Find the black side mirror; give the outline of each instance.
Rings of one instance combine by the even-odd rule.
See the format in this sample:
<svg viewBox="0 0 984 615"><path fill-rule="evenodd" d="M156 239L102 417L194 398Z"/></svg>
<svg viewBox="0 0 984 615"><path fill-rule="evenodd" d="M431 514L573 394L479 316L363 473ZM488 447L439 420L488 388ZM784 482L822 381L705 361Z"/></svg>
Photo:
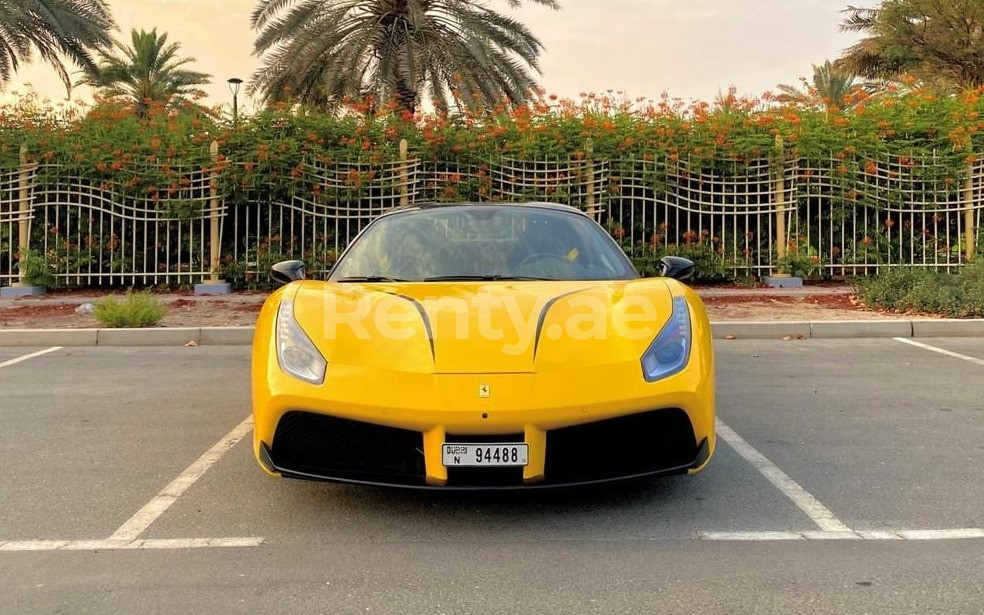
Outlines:
<svg viewBox="0 0 984 615"><path fill-rule="evenodd" d="M302 261L296 260L277 262L271 269L271 276L274 281L283 284L288 284L294 281L306 279L306 266Z"/></svg>
<svg viewBox="0 0 984 615"><path fill-rule="evenodd" d="M692 277L695 271L695 265L693 261L684 258L672 256L666 256L661 259L661 276L673 278L682 281L684 281Z"/></svg>

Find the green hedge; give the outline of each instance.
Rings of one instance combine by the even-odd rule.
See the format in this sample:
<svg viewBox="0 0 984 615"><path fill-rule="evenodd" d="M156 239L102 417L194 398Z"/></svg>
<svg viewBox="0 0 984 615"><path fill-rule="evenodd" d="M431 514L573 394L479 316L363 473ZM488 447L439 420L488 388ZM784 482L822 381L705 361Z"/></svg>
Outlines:
<svg viewBox="0 0 984 615"><path fill-rule="evenodd" d="M956 274L937 272L924 269L904 268L886 271L878 276L856 280L854 284L859 297L868 307L899 312L915 312L936 314L953 317L984 317L984 261L979 260L964 267Z"/></svg>
<svg viewBox="0 0 984 615"><path fill-rule="evenodd" d="M31 160L55 163L82 177L109 182L141 194L167 187L177 170L211 166L208 147L213 139L219 142L223 160L241 163L223 177L238 187L272 180L291 184L301 163L354 155L393 160L400 139L406 139L415 157L474 165L504 156L522 159L596 157L600 159L681 160L709 169L722 162L775 156L776 137L783 139L785 156L828 161L832 155L843 160L845 173L861 168L870 160L892 157L898 160L926 160L935 156L944 174L955 181L965 173L968 155L984 149L984 103L978 90L954 96L939 96L927 90L854 95L847 110L830 112L782 107L769 100L728 97L714 105L703 102L688 104L672 99L630 101L608 95L584 94L578 101L546 99L529 107L492 109L480 114L407 116L385 107L370 114L364 105L354 104L335 114L281 105L241 119L237 126L216 112L189 105L183 112L154 111L147 122L136 117L124 104L101 100L95 106L53 107L31 95L0 108L0 168L16 167L21 144L27 144Z"/></svg>

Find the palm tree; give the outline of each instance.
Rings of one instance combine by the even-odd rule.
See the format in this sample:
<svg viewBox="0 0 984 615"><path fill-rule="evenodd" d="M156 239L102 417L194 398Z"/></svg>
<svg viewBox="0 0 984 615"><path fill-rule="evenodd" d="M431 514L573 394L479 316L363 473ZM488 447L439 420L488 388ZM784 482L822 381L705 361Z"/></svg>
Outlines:
<svg viewBox="0 0 984 615"><path fill-rule="evenodd" d="M504 99L513 104L524 102L537 83L531 71L539 75L538 58L543 46L528 28L516 20L487 8L483 0L259 0L252 16L253 27L259 31L254 54L264 56L263 66L255 73L252 89L268 102L289 97L305 102L333 103L370 94L382 101L394 100L402 109L413 113L425 95L439 108L446 109L452 105L493 106ZM529 0L555 9L560 8L556 0ZM506 0L510 6L518 6L522 0Z"/></svg>
<svg viewBox="0 0 984 615"><path fill-rule="evenodd" d="M857 43L846 50L837 64L864 77L896 81L908 74L922 83L944 89L980 87L984 82L984 40L981 36L984 25L984 2L977 0L885 0L876 8L860 8L851 6L842 11L846 16L841 25L841 30L864 35Z"/></svg>
<svg viewBox="0 0 984 615"><path fill-rule="evenodd" d="M112 40L110 33L116 27L106 0L0 0L0 86L8 83L21 64L31 62L34 51L46 62L53 66L70 93L72 83L68 70L62 60L62 56L83 69L92 69L95 64L92 54L92 50L110 46Z"/></svg>
<svg viewBox="0 0 984 615"><path fill-rule="evenodd" d="M883 8L862 8L851 6L843 11L847 16L841 23L841 31L868 35L846 50L838 64L855 73L866 77L890 80L897 79L900 75L917 68L920 62L918 55L914 49L896 44L892 40L894 34L891 27L884 22ZM894 13L901 7L892 7Z"/></svg>
<svg viewBox="0 0 984 615"><path fill-rule="evenodd" d="M851 100L850 95L860 90L871 92L876 87L873 83L860 79L857 75L840 68L827 60L822 66L814 65L812 83L804 83L802 88L784 84L776 86L779 91L778 100L784 103L805 107L822 108L830 111L836 108L841 109L847 108L857 103Z"/></svg>
<svg viewBox="0 0 984 615"><path fill-rule="evenodd" d="M151 105L156 104L173 107L192 97L205 94L197 86L209 84L211 75L182 68L193 62L194 58L178 58L180 43L168 43L168 33L158 33L156 29L148 31L133 29L131 33L131 43L128 47L116 41L115 46L120 55L114 55L106 51L100 51L101 60L95 68L87 73L79 83L101 89L110 95L130 99L139 115L146 116Z"/></svg>

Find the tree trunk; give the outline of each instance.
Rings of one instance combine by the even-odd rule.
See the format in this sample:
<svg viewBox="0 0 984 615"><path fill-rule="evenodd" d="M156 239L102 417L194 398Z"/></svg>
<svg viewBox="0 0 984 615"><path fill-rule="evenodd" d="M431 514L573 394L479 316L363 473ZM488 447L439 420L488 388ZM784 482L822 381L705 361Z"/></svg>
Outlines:
<svg viewBox="0 0 984 615"><path fill-rule="evenodd" d="M412 88L404 83L400 83L396 89L396 101L399 106L401 111L408 111L411 115L415 113L418 102L418 95L416 89Z"/></svg>

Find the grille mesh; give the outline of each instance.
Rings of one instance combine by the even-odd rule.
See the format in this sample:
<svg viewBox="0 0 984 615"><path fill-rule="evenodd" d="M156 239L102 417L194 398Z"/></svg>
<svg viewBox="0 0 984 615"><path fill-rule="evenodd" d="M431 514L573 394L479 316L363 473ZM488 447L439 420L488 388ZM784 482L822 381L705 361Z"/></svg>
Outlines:
<svg viewBox="0 0 984 615"><path fill-rule="evenodd" d="M548 431L546 441L547 446L545 480L551 483L560 483L599 480L662 471L688 465L696 459L698 448L692 426L686 413L678 409L667 409L637 414Z"/></svg>
<svg viewBox="0 0 984 615"><path fill-rule="evenodd" d="M300 411L285 413L279 423L273 440L272 457L275 464L282 469L332 478L414 484L423 483L424 475L423 440L422 433Z"/></svg>

